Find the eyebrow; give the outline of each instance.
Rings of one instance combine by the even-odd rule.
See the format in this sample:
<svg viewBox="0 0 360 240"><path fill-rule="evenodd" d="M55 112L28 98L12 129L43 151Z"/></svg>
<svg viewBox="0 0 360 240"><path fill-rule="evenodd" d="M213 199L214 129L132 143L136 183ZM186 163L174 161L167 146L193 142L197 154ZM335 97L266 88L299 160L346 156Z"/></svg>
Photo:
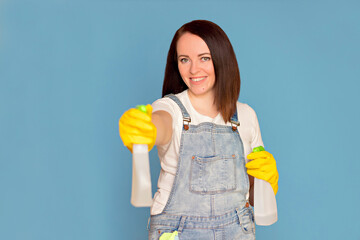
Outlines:
<svg viewBox="0 0 360 240"><path fill-rule="evenodd" d="M198 55L199 57L203 55L212 55L209 53L202 53ZM179 55L178 58L183 57L190 57L187 55Z"/></svg>

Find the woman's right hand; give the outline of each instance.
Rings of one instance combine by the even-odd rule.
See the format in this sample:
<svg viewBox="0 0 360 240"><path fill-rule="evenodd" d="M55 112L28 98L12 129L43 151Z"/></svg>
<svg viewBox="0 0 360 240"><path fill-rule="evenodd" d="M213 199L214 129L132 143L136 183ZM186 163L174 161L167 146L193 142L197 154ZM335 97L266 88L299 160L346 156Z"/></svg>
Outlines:
<svg viewBox="0 0 360 240"><path fill-rule="evenodd" d="M137 109L133 108L129 109L123 114L119 120L119 130L120 136L125 146L132 152L133 144L147 144L150 151L155 144L157 130L155 126L152 122L152 108L149 104L146 106L147 114Z"/></svg>

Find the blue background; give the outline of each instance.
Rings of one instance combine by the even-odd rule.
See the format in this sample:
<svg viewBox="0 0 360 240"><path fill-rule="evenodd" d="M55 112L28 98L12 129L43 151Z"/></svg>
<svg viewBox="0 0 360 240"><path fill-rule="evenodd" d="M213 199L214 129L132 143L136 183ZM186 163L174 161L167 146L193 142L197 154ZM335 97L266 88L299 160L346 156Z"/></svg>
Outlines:
<svg viewBox="0 0 360 240"><path fill-rule="evenodd" d="M167 52L174 33L182 24L195 19L208 19L220 25L230 38L236 53L240 69L242 84L239 100L252 106L257 113L265 146L276 158L280 175L279 190L277 197L279 221L271 227L257 227L257 239L360 239L359 219L360 213L360 159L358 155L360 114L359 107L360 5L358 1L164 1L32 1L2 0L0 4L0 239L13 240L83 239L89 240L146 239L149 208L133 208L130 203L131 177L131 154L123 145L118 134L118 119L125 110L138 104L151 103L160 97ZM156 149L150 152L154 192L160 167Z"/></svg>

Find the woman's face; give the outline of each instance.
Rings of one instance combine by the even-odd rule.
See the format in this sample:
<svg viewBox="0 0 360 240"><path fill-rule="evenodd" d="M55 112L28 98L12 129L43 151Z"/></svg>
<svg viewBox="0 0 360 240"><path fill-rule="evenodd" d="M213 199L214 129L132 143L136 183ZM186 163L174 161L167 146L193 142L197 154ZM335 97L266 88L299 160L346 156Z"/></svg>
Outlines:
<svg viewBox="0 0 360 240"><path fill-rule="evenodd" d="M208 47L204 40L198 36L187 32L180 37L177 43L178 68L181 76L183 80L187 86L190 92L189 93L197 96L209 94L213 94L215 81L215 73L211 55Z"/></svg>

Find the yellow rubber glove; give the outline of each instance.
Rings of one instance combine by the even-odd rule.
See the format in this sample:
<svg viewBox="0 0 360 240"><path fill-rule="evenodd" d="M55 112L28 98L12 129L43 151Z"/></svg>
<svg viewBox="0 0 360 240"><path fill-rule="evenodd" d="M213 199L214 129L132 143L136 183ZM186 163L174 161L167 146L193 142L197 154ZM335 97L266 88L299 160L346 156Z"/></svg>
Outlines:
<svg viewBox="0 0 360 240"><path fill-rule="evenodd" d="M276 165L276 162L273 156L269 152L265 151L261 151L259 152L254 152L250 153L247 157L250 161L245 165L247 169L247 173L252 176L266 181L270 183L273 189L275 196L278 190L278 180L279 176Z"/></svg>
<svg viewBox="0 0 360 240"><path fill-rule="evenodd" d="M123 114L119 120L119 130L120 136L125 146L132 152L133 144L147 144L149 148L149 152L155 144L156 136L156 129L155 125L151 122L152 108L149 104L146 106L147 114L137 109L133 108L129 109Z"/></svg>
<svg viewBox="0 0 360 240"><path fill-rule="evenodd" d="M178 237L178 233L179 232L175 231L171 233L166 233L162 234L160 238L158 239L161 240L176 240L180 239Z"/></svg>

